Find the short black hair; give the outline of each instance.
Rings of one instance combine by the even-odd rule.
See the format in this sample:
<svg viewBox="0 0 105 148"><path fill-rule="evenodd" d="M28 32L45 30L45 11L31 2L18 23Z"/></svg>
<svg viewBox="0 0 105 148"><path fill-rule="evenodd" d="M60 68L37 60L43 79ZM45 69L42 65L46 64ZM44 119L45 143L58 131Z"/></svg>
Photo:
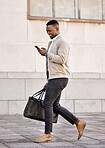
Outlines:
<svg viewBox="0 0 105 148"><path fill-rule="evenodd" d="M59 27L59 24L57 20L51 20L45 25L49 26L47 25L58 25Z"/></svg>

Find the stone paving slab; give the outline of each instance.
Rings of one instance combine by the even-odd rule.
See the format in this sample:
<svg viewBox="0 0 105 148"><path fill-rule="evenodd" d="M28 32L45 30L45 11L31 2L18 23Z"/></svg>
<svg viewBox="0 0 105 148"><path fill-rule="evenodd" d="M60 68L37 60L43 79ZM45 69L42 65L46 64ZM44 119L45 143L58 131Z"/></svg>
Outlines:
<svg viewBox="0 0 105 148"><path fill-rule="evenodd" d="M44 130L44 122L37 121L29 119L26 118L20 115L4 115L6 116L1 115L0 118L0 148L47 148L73 148L105 148L105 115L103 114L95 114L91 113L89 114L76 114L77 117L86 121L87 123L87 125L85 129L84 134L82 137L79 141L77 140L78 134L77 130L75 125L72 125L67 121L60 116L57 124L53 124L52 142L37 144L39 143L34 143L33 140L37 138L43 134Z"/></svg>

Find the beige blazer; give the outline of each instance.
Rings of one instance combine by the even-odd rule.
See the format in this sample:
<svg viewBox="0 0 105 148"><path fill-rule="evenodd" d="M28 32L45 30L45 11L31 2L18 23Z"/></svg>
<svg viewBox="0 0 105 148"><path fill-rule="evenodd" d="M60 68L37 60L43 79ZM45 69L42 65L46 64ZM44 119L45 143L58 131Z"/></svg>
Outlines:
<svg viewBox="0 0 105 148"><path fill-rule="evenodd" d="M68 45L63 39L61 36L61 35L59 36L54 40L50 50L47 54L47 56L49 60L49 79L60 78L69 78L69 74L70 74L69 70L68 61L69 53L70 49ZM48 50L51 44L51 42L49 42L48 46Z"/></svg>

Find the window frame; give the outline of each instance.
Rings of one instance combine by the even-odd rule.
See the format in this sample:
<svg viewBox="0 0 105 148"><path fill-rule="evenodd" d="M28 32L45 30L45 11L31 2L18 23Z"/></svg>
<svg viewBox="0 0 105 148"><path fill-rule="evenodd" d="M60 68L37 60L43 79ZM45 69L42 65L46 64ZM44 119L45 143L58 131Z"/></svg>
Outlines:
<svg viewBox="0 0 105 148"><path fill-rule="evenodd" d="M30 0L27 0L27 19L30 20L43 20L47 21L50 20L55 19L59 21L67 22L71 22L84 23L100 23L98 24L102 23L101 24L103 23L104 25L105 21L104 16L105 18L104 13L103 7L105 6L103 6L104 0L101 0L102 4L102 19L98 20L94 19L81 19L80 16L81 12L80 11L80 0L75 0L74 1L74 3L77 1L77 6L78 16L77 17L79 18L61 18L55 17L55 11L54 4L54 0L52 0L52 6L53 4L52 9L53 13L53 17L46 17L32 16L30 14ZM76 8L74 8L75 13L74 11L75 16L76 16L75 12L76 14Z"/></svg>

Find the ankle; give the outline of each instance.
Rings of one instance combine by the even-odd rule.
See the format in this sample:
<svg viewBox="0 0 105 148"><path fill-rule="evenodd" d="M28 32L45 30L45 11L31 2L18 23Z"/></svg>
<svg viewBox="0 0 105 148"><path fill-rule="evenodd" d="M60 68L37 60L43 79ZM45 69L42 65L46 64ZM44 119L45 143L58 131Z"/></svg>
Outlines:
<svg viewBox="0 0 105 148"><path fill-rule="evenodd" d="M50 138L51 138L51 133L45 133L45 137Z"/></svg>
<svg viewBox="0 0 105 148"><path fill-rule="evenodd" d="M49 132L45 132L46 135L51 135L51 133Z"/></svg>
<svg viewBox="0 0 105 148"><path fill-rule="evenodd" d="M76 126L77 126L80 120L78 120L75 122Z"/></svg>

